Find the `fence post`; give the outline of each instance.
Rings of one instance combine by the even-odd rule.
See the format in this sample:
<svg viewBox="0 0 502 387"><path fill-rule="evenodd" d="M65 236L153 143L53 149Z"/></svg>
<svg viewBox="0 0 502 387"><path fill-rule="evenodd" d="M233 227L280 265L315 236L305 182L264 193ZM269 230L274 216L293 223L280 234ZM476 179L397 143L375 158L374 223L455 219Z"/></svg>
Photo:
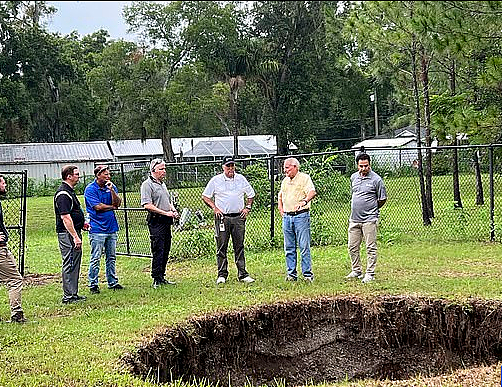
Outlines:
<svg viewBox="0 0 502 387"><path fill-rule="evenodd" d="M130 254L130 250L129 229L128 215L127 208L127 200L125 178L124 167L124 163L121 163L121 170L123 199L124 217L125 227L126 247L128 256Z"/></svg>
<svg viewBox="0 0 502 387"><path fill-rule="evenodd" d="M275 220L275 200L274 196L275 186L274 187L275 181L275 161L274 156L271 156L269 160L269 165L270 187L270 224L270 238L271 244L274 240Z"/></svg>
<svg viewBox="0 0 502 387"><path fill-rule="evenodd" d="M493 156L493 147L491 144L489 147L489 171L490 179L489 177L490 183L490 240L493 242L495 239L495 234L494 211L494 179Z"/></svg>
<svg viewBox="0 0 502 387"><path fill-rule="evenodd" d="M24 278L25 268L25 249L26 237L27 203L27 194L28 174L28 170L23 170L22 181L22 190L21 194L22 198L22 223L21 236L20 261L19 265L20 267L20 273Z"/></svg>

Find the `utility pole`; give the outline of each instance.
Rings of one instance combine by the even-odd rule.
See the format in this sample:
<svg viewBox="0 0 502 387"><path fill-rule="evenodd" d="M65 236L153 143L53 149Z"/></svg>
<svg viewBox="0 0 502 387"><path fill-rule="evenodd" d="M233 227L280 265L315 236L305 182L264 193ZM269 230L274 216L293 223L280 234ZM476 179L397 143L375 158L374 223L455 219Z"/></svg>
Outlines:
<svg viewBox="0 0 502 387"><path fill-rule="evenodd" d="M375 86L374 93L370 95L370 99L374 104L374 112L375 130L375 137L378 136L379 132L378 114L377 95L376 88Z"/></svg>

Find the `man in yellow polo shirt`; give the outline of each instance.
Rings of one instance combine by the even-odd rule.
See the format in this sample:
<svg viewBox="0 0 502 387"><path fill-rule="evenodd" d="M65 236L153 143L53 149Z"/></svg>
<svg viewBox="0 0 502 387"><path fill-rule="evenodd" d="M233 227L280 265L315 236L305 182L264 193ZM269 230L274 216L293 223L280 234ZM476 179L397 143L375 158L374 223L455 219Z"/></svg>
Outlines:
<svg viewBox="0 0 502 387"><path fill-rule="evenodd" d="M311 259L310 248L311 235L310 228L310 202L316 195L315 187L309 175L299 171L300 165L299 161L295 158L287 158L284 163L284 172L286 176L282 182L280 191L278 195L278 208L282 217L282 226L284 237L284 244L287 272L286 281L297 281L297 246L299 247L301 258L301 267L304 280L312 282L314 278Z"/></svg>

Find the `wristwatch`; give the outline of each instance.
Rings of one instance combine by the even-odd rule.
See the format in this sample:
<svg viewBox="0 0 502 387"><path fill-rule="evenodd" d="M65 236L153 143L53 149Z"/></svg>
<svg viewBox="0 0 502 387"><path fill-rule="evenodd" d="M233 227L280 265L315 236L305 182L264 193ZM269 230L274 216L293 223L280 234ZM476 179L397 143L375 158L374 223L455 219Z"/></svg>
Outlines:
<svg viewBox="0 0 502 387"><path fill-rule="evenodd" d="M245 208L249 210L251 210L252 209L251 205L246 205Z"/></svg>

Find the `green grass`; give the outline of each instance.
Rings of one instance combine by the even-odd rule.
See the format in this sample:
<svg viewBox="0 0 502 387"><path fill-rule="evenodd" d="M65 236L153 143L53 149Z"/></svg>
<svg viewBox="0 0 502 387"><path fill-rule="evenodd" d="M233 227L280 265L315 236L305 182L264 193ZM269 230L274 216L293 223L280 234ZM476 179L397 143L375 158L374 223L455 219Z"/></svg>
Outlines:
<svg viewBox="0 0 502 387"><path fill-rule="evenodd" d="M312 284L284 282L285 267L283 253L280 248L261 251L247 251L247 266L250 273L257 278L256 284L248 285L237 282L235 266L230 262L230 280L224 287L215 287L216 263L213 255L173 262L168 266L168 278L176 280L179 285L155 290L150 287L150 259L118 256L117 271L121 282L125 287L124 291L112 292L102 285L102 294L90 295L86 287L86 276L89 259L88 235L84 234L84 252L80 283L81 293L88 297L87 302L63 306L60 301L62 292L60 279L61 261L55 232L51 198L29 198L28 210L26 273L57 274L55 281L39 286L26 286L23 293L23 306L30 322L22 326L4 323L0 324L0 386L146 386L151 385L128 374L119 359L127 351L133 350L141 340L168 326L179 323L192 316L280 301L324 295L351 295L370 296L384 294L411 294L460 300L470 297L500 299L500 267L502 259L502 246L498 243L466 242L428 242L421 238L390 242L380 239L377 281L363 286L359 281L345 281L344 276L351 270L345 246L314 247L312 254L316 281ZM4 301L0 303L0 316L4 321L10 314L5 292ZM99 276L104 279L104 262Z"/></svg>

